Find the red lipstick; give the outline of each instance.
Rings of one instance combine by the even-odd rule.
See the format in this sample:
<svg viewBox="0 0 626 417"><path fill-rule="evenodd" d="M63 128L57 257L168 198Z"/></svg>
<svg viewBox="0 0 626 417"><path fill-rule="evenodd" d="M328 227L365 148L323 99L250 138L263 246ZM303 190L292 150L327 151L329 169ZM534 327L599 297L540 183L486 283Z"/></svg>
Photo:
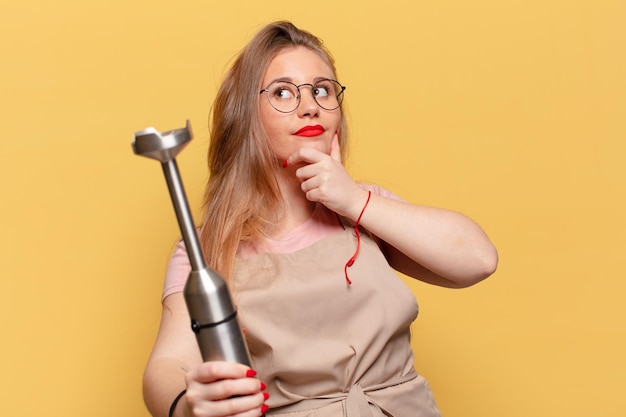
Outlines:
<svg viewBox="0 0 626 417"><path fill-rule="evenodd" d="M324 133L324 129L323 126L319 125L310 125L302 128L293 134L295 135L305 137L313 137L318 136Z"/></svg>

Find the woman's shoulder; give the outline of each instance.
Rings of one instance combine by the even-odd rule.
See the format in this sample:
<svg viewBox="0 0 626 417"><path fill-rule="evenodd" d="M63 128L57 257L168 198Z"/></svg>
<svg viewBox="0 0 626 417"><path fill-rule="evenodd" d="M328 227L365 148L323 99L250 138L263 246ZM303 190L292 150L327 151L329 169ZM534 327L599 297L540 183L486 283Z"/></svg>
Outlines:
<svg viewBox="0 0 626 417"><path fill-rule="evenodd" d="M164 300L167 296L177 292L182 292L184 288L187 278L191 270L191 267L187 252L183 241L179 239L173 250L167 267L164 286L162 296Z"/></svg>

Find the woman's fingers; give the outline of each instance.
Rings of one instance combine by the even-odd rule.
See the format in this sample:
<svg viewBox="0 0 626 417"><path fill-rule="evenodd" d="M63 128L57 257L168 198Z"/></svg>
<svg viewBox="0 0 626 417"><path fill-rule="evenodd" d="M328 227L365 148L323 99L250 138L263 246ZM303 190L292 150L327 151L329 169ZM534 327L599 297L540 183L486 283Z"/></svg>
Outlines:
<svg viewBox="0 0 626 417"><path fill-rule="evenodd" d="M204 362L187 373L187 378L202 383L208 383L223 379L230 379L252 377L256 375L256 372L243 365L235 363L222 361L211 361L207 362Z"/></svg>
<svg viewBox="0 0 626 417"><path fill-rule="evenodd" d="M268 409L264 404L268 396L261 392L254 395L249 395L234 397L226 399L214 401L208 401L205 399L197 398L192 394L188 396L187 400L189 409L194 417L222 417L226 416L249 417L257 417Z"/></svg>
<svg viewBox="0 0 626 417"><path fill-rule="evenodd" d="M221 417L226 416L249 417L255 417L264 413L267 408L264 403L270 395L264 392L266 385L256 378L256 372L243 365L228 362L214 361L203 363L186 374L187 388L185 400L188 409L194 417Z"/></svg>

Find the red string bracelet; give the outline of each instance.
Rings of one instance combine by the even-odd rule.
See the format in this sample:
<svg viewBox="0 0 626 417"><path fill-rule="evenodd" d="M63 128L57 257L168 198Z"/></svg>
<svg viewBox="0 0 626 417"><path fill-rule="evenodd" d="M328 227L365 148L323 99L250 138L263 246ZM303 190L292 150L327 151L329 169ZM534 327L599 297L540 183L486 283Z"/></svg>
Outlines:
<svg viewBox="0 0 626 417"><path fill-rule="evenodd" d="M345 265L344 270L346 281L350 286L352 282L349 278L347 269L353 265L358 255L360 248L361 242L359 229L358 227L362 216L370 200L371 195L371 191L368 191L368 196L366 202L361 211L354 225L356 237L357 237L357 247L355 252L351 258L347 262Z"/></svg>

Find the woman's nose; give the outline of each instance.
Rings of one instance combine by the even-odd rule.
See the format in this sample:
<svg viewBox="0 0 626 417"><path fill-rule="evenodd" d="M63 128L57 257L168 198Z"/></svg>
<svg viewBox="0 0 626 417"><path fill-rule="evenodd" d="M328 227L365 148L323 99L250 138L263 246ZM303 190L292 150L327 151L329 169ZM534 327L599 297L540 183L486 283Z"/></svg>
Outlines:
<svg viewBox="0 0 626 417"><path fill-rule="evenodd" d="M298 113L300 117L307 116L316 116L319 112L320 107L315 100L313 96L311 88L307 85L304 89L301 88L300 94L301 96L300 103L298 107Z"/></svg>

